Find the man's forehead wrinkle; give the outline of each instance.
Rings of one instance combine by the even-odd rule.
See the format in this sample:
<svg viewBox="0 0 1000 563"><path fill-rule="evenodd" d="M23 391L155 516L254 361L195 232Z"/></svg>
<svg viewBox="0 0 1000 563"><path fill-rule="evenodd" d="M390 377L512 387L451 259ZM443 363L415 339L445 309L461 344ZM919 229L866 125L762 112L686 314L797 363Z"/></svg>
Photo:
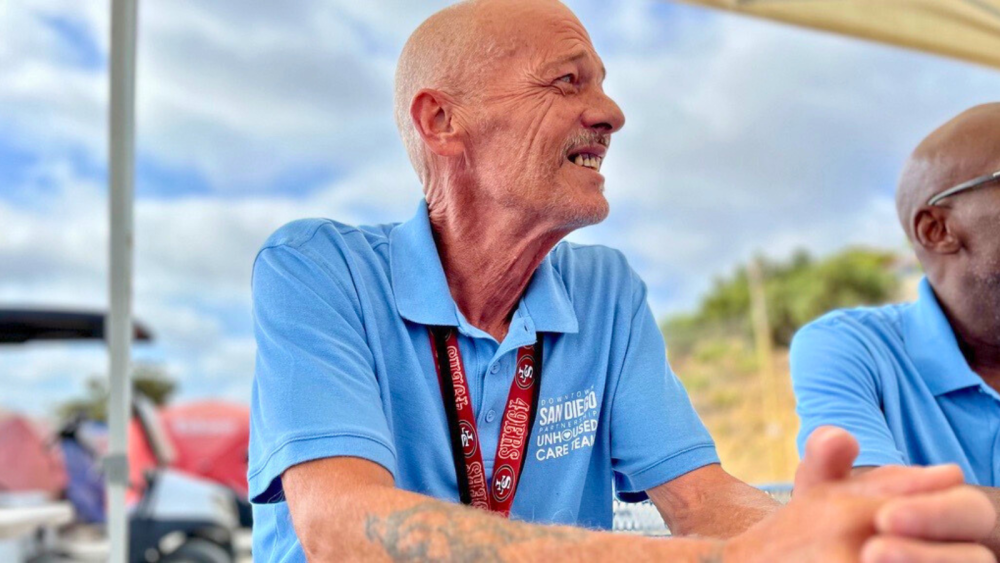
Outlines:
<svg viewBox="0 0 1000 563"><path fill-rule="evenodd" d="M578 20L567 18L562 18L557 20L552 20L547 23L545 33L554 39L553 43L561 43L579 45L585 49L592 52L596 52L589 35L586 30Z"/></svg>
<svg viewBox="0 0 1000 563"><path fill-rule="evenodd" d="M575 52L560 56L553 57L545 60L541 66L543 72L554 70L569 63L575 63L586 57L586 53L581 50L576 50Z"/></svg>
<svg viewBox="0 0 1000 563"><path fill-rule="evenodd" d="M602 60L589 42L583 42L579 36L567 36L560 44L554 45L552 50L546 53L539 68L542 73L549 72L568 63L582 63L588 61L592 63L595 70L600 73L603 79L606 74Z"/></svg>

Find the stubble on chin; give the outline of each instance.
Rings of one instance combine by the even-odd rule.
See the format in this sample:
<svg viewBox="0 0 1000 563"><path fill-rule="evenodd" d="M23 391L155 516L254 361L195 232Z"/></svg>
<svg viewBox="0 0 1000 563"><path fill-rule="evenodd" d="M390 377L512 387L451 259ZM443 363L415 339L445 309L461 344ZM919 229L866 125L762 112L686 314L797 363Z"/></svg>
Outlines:
<svg viewBox="0 0 1000 563"><path fill-rule="evenodd" d="M575 201L570 197L550 202L545 212L545 216L568 229L573 230L597 224L605 220L609 214L610 208L606 198L602 195L591 201Z"/></svg>
<svg viewBox="0 0 1000 563"><path fill-rule="evenodd" d="M596 194L590 186L582 191L580 186L567 185L557 172L553 174L539 174L523 175L515 180L503 182L494 193L500 193L499 204L505 208L519 209L521 213L526 214L559 230L574 230L599 223L605 220L609 214L610 206L604 194L603 182Z"/></svg>
<svg viewBox="0 0 1000 563"><path fill-rule="evenodd" d="M996 335L996 345L1000 346L1000 270L995 270L986 275L977 276L977 289L981 299L980 311L991 318L993 329L992 333Z"/></svg>

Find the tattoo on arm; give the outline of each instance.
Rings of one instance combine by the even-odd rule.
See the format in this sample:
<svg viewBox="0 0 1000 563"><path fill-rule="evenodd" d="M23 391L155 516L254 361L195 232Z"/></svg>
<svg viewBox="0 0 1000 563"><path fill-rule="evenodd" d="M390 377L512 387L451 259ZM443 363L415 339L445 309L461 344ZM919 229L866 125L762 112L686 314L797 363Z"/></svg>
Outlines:
<svg viewBox="0 0 1000 563"><path fill-rule="evenodd" d="M499 563L505 561L500 551L507 546L538 540L578 541L586 536L587 532L553 528L510 521L466 507L450 505L437 501L427 501L383 517L368 515L365 525L366 538L382 547L391 560L397 563L430 563L460 561ZM716 562L710 559L706 563Z"/></svg>

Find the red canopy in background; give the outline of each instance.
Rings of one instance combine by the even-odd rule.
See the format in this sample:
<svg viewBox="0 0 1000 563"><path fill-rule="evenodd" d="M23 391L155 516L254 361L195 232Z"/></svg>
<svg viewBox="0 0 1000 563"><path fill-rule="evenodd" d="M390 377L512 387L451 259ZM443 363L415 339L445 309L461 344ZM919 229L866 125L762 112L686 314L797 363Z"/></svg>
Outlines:
<svg viewBox="0 0 1000 563"><path fill-rule="evenodd" d="M34 425L29 419L17 414L0 412L0 492L44 491L54 498L66 487L67 477L60 450L46 440L47 433Z"/></svg>
<svg viewBox="0 0 1000 563"><path fill-rule="evenodd" d="M245 497L248 491L247 473L250 414L248 406L215 401L203 401L164 407L160 411L161 421L172 440L176 455L173 467L198 475L230 487Z"/></svg>
<svg viewBox="0 0 1000 563"><path fill-rule="evenodd" d="M249 430L249 406L215 401L202 401L162 407L155 412L155 420L148 421L162 429L163 439L170 443L166 445L172 452L172 458L166 461L170 467L219 483L246 497L248 492L247 477ZM145 474L157 466L157 457L147 437L147 431L134 415L129 426L129 456L131 488L128 495L130 501L138 500L146 486Z"/></svg>

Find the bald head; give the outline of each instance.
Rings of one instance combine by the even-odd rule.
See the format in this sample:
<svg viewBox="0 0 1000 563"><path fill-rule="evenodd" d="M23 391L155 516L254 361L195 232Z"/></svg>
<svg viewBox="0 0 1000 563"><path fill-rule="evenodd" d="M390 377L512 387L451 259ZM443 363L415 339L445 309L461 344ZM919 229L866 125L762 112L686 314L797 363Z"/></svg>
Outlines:
<svg viewBox="0 0 1000 563"><path fill-rule="evenodd" d="M1000 103L977 106L963 113L936 130L919 145L906 165L897 194L897 205L899 216L936 297L957 335L966 345L1000 349L1000 188L988 183L977 189L957 193L941 200L940 204L928 205L929 199L955 186L1000 171Z"/></svg>
<svg viewBox="0 0 1000 563"><path fill-rule="evenodd" d="M975 107L959 115L930 134L916 149L905 166L896 195L897 210L900 221L909 239L914 241L913 222L918 211L933 196L960 183L1000 170L1000 103L992 103Z"/></svg>
<svg viewBox="0 0 1000 563"><path fill-rule="evenodd" d="M466 0L439 11L423 22L412 34L405 45L398 61L395 78L394 109L396 122L409 157L419 176L423 179L426 169L426 156L410 117L410 105L414 97L421 89L428 88L440 91L456 99L474 103L480 93L492 67L501 63L524 45L523 38L518 36L519 22L531 21L531 12L556 10L573 15L567 8L556 0Z"/></svg>

